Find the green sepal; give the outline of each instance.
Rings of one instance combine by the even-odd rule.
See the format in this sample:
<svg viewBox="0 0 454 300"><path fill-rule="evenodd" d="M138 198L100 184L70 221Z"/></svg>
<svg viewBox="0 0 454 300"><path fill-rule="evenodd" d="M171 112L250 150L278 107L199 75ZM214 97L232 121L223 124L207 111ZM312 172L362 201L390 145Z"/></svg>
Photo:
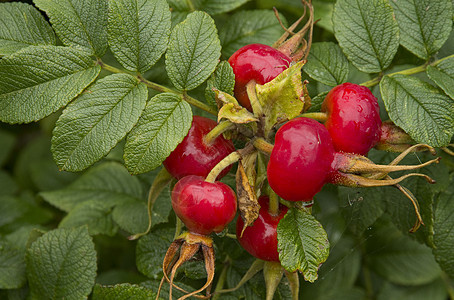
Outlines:
<svg viewBox="0 0 454 300"><path fill-rule="evenodd" d="M262 107L262 112L265 117L266 115L265 126L265 134L268 134L271 129L277 124L296 117L302 112L305 107L307 100L305 85L302 80L301 69L306 61L300 61L283 72L271 81L263 85L256 85L257 97Z"/></svg>
<svg viewBox="0 0 454 300"><path fill-rule="evenodd" d="M220 105L222 105L218 113L218 122L224 118L234 123L242 124L246 123L255 122L259 120L250 112L245 108L239 104L235 98L229 94L218 90L214 88L213 89L216 95L216 99Z"/></svg>

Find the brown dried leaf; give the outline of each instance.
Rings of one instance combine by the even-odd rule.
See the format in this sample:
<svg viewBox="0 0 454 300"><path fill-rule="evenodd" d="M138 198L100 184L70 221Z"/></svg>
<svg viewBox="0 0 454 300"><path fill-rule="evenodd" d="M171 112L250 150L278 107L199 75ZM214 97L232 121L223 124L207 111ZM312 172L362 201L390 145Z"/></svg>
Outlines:
<svg viewBox="0 0 454 300"><path fill-rule="evenodd" d="M260 206L257 199L253 186L251 185L242 162L241 160L238 165L238 168L236 176L236 184L237 190L238 204L241 216L244 221L244 225L242 233L246 227L252 225L254 221L258 218ZM249 168L255 166L252 164L248 164L247 167Z"/></svg>

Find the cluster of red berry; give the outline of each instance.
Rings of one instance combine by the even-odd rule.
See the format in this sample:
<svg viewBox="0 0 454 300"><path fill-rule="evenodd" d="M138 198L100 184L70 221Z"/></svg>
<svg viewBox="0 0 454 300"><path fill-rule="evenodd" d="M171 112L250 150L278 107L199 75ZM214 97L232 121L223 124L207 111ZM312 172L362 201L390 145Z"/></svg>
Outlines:
<svg viewBox="0 0 454 300"><path fill-rule="evenodd" d="M326 183L350 186L381 185L396 184L395 180L382 180L390 171L416 168L422 166L382 166L376 165L365 157L371 148L377 145L384 145L396 135L392 133L396 128L380 119L377 100L368 88L350 83L344 83L332 89L327 95L322 105L323 124L314 119L301 116L288 121L277 130L267 164L267 178L269 186L282 199L293 202L300 201L310 205L314 197ZM164 162L164 166L171 175L179 180L174 187L171 196L173 209L189 231L176 240L169 250L164 261L164 275L171 283L176 269L196 252L199 244L203 248L208 276L206 287L211 283L214 270L209 269L213 263L209 261L214 256L205 251L210 248L212 252L211 241L208 237L212 232L219 233L234 219L237 209L237 198L235 193L227 184L217 181L229 172L230 165L210 177L213 169L226 157L235 151L233 143L221 134L214 138L207 140L207 135L218 125L215 121L199 116L194 116L192 126L185 138ZM252 82L261 85L271 81L293 64L292 59L278 50L269 46L258 44L251 44L240 49L230 57L229 62L235 75L234 96L242 106L253 112L247 87ZM277 233L277 225L289 209L280 203L277 209L271 210L268 196L262 196L257 200L260 206L257 219L249 226L245 226L245 221L241 217L237 218L236 231L237 239L244 249L257 258L267 261L279 261ZM362 173L371 174L376 173L376 179L360 177ZM180 258L175 264L173 259L180 246ZM167 270L170 266L172 277L167 278Z"/></svg>

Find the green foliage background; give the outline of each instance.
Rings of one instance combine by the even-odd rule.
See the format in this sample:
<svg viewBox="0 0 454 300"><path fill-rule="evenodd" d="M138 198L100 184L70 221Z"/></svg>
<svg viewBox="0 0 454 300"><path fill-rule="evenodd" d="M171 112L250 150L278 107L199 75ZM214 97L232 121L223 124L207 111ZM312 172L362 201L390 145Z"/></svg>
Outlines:
<svg viewBox="0 0 454 300"><path fill-rule="evenodd" d="M241 46L252 43L272 44L283 32L271 8L276 5L284 24L292 24L303 12L299 0L187 0L108 0L34 0L32 5L13 1L0 4L0 299L145 299L154 298L161 275L162 259L175 234L175 217L170 206L170 189L165 189L154 206L152 232L136 241L128 241L126 237L147 229L147 192L163 161L188 132L193 114L215 117L216 110L211 86L232 93L234 80L231 70L224 61ZM324 239L314 228L321 222L331 245L329 257L317 272L317 261L309 261L310 274L301 277L300 299L454 299L454 219L453 158L440 149L451 143L454 132L454 0L314 0L316 24L311 52L303 69L312 101L311 111L319 111L324 97L331 87L344 82L368 85L380 100L382 120L390 119L412 136L416 141L438 147L442 163L420 170L438 181L430 186L421 179L410 179L403 184L419 199L424 226L412 235L408 232L415 220L414 210L407 199L392 187L361 189L327 186L316 196L313 217L294 212L280 226L279 242L284 246L288 240L298 240L296 247L304 249L307 238ZM215 281L230 289L237 284L253 260L233 238L215 235L217 261ZM265 299L263 276L258 274L236 292L220 295L220 299ZM190 290L202 285L205 274L201 264L190 262L177 276L178 284ZM283 261L287 269L302 270L301 263L310 260L299 252L289 248ZM375 163L389 163L396 155L372 149L369 156ZM284 279L276 292L275 299L289 299L288 282ZM409 155L405 162L409 164L430 159L426 153ZM294 222L311 223L307 232L293 230ZM229 174L224 180L233 186L235 175Z"/></svg>

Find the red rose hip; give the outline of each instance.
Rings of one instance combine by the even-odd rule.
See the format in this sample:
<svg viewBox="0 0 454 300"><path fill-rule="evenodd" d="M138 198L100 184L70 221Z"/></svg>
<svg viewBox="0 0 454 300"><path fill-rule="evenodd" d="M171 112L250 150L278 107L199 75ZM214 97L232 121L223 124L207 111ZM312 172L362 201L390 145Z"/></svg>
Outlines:
<svg viewBox="0 0 454 300"><path fill-rule="evenodd" d="M328 118L325 124L332 138L334 147L336 151L340 151L366 155L370 149L376 145L380 138L381 126L381 120L379 114L379 106L376 98L367 87L362 86L350 83L344 83L333 88L327 95L322 105L322 111L327 113Z"/></svg>
<svg viewBox="0 0 454 300"><path fill-rule="evenodd" d="M282 126L277 132L275 138L275 144L271 153L267 169L268 182L271 188L282 198L289 201L311 201L315 194L320 191L322 187L327 181L332 171L331 166L334 155L334 150L331 138L326 128L318 122L312 119L302 117L293 119Z"/></svg>
<svg viewBox="0 0 454 300"><path fill-rule="evenodd" d="M228 60L233 69L235 76L235 81L234 94L239 103L250 111L252 110L250 101L247 94L246 86L251 80L255 80L257 83L262 85L272 80L289 67L291 62L290 58L276 49L266 45L260 44L251 44L243 47L236 51Z"/></svg>
<svg viewBox="0 0 454 300"><path fill-rule="evenodd" d="M279 261L279 255L277 249L277 226L279 222L285 215L288 209L284 205L279 205L279 215L271 215L269 212L269 201L268 196L263 196L259 198L259 203L261 207L259 212L259 216L251 226L246 227L241 237L241 233L244 223L241 217L237 218L236 231L237 238L242 247L252 255L257 258L267 261Z"/></svg>
<svg viewBox="0 0 454 300"><path fill-rule="evenodd" d="M171 194L172 206L176 214L186 226L189 232L204 235L208 235L213 232L219 233L224 229L226 225L232 221L236 213L237 205L236 196L233 190L224 183L218 182L213 183L205 181L203 177L199 176L189 175L179 180L175 186Z"/></svg>
<svg viewBox="0 0 454 300"><path fill-rule="evenodd" d="M213 167L225 157L235 150L232 141L225 139L221 134L208 145L203 138L218 124L215 121L201 116L194 116L192 125L187 135L171 154L167 157L163 164L169 173L173 176L178 179L188 175L196 175L206 177ZM217 178L222 178L231 169L227 167Z"/></svg>

